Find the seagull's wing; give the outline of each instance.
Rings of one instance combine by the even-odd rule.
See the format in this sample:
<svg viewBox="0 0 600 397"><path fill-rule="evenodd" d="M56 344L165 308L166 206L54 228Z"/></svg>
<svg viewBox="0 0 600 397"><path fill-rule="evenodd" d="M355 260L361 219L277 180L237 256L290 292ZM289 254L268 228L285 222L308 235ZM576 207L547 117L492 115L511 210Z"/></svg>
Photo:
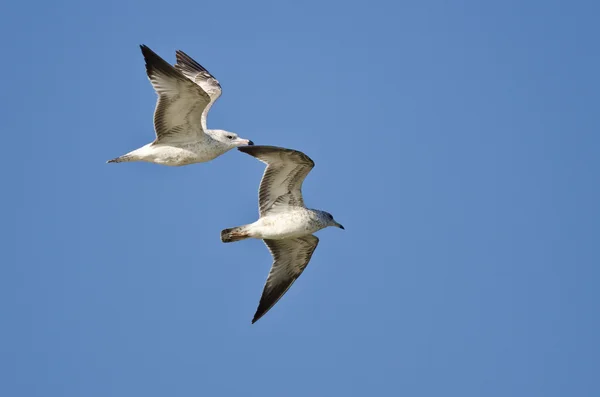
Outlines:
<svg viewBox="0 0 600 397"><path fill-rule="evenodd" d="M267 164L265 171L262 178L259 190L259 212L261 216L274 209L284 209L290 206L299 206L304 207L304 202L302 197L301 188L304 180L307 175L314 166L314 162L304 153L294 150L270 146L244 146L237 149L254 157Z"/></svg>
<svg viewBox="0 0 600 397"><path fill-rule="evenodd" d="M157 103L154 115L154 124L157 137L156 142L182 142L203 140L206 136L201 123L203 111L209 104L211 100L209 95L163 59L146 46L142 44L141 48L146 64L146 70L148 77L159 97Z"/></svg>
<svg viewBox="0 0 600 397"><path fill-rule="evenodd" d="M210 97L210 103L207 105L202 114L202 125L204 130L207 130L206 121L208 112L213 104L221 95L222 89L218 81L205 68L185 53L177 49L176 54L176 58L177 62L174 67L186 77L202 88Z"/></svg>
<svg viewBox="0 0 600 397"><path fill-rule="evenodd" d="M252 321L254 323L270 310L287 291L296 280L303 272L311 258L318 244L319 239L313 235L309 235L298 238L279 240L264 240L274 259L272 266L263 290L259 305Z"/></svg>

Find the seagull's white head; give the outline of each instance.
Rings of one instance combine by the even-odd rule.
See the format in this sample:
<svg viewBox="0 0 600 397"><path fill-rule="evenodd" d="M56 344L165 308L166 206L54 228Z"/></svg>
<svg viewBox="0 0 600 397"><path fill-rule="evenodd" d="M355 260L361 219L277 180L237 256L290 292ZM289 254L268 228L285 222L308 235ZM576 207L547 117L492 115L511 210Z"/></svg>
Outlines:
<svg viewBox="0 0 600 397"><path fill-rule="evenodd" d="M345 228L341 224L336 221L330 213L323 211L319 211L319 214L322 221L325 225L325 227L331 226L341 228L339 229L345 230Z"/></svg>
<svg viewBox="0 0 600 397"><path fill-rule="evenodd" d="M251 140L240 138L237 134L223 130L209 130L208 133L214 139L224 144L230 149L237 147L249 145L255 145Z"/></svg>

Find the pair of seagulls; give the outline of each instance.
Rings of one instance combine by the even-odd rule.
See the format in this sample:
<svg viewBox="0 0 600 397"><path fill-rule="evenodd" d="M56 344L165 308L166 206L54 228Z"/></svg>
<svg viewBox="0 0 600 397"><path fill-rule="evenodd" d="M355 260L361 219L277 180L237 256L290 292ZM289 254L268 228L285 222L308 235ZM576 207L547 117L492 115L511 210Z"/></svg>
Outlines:
<svg viewBox="0 0 600 397"><path fill-rule="evenodd" d="M219 82L202 66L182 51L176 51L176 63L174 67L143 44L141 48L145 61L147 75L158 96L154 117L156 139L151 143L107 162L112 163L142 161L171 166L179 166L209 161L235 148L256 158L267 165L259 187L259 218L255 223L222 230L220 239L226 243L252 238L262 239L273 257L273 263L262 293L259 305L252 321L254 323L270 310L287 291L304 270L320 240L312 234L331 225L344 229L328 212L305 208L301 190L304 179L314 166L314 162L305 154L295 150L271 146L254 146L253 142L229 131L208 129L206 124L207 114L222 92Z"/></svg>

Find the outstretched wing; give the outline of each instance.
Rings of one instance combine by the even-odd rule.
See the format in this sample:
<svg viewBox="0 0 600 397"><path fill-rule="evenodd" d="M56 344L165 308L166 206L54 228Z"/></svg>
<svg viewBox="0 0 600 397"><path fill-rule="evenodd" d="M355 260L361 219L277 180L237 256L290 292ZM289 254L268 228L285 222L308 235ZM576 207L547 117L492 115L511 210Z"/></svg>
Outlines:
<svg viewBox="0 0 600 397"><path fill-rule="evenodd" d="M267 165L260 184L259 193L259 212L261 217L273 209L274 205L278 208L283 208L291 206L299 206L304 207L304 203L301 190L304 179L314 166L314 162L304 153L294 150L271 146L244 146L237 149L254 157L267 164Z"/></svg>
<svg viewBox="0 0 600 397"><path fill-rule="evenodd" d="M207 128L206 121L207 115L211 107L214 103L221 95L222 89L218 81L201 65L181 50L176 50L176 56L177 62L174 67L186 77L202 88L210 97L210 102L206 107L202 113L202 126L205 131Z"/></svg>
<svg viewBox="0 0 600 397"><path fill-rule="evenodd" d="M210 103L211 99L208 94L145 45L140 45L146 64L146 71L149 79L158 95L158 99L154 115L154 125L157 138L155 143L196 141L205 137L204 131L201 122L203 112Z"/></svg>
<svg viewBox="0 0 600 397"><path fill-rule="evenodd" d="M279 240L264 240L274 259L272 266L263 290L259 305L252 321L253 324L269 311L281 298L302 273L309 262L318 244L319 239L313 235L309 235L298 238Z"/></svg>

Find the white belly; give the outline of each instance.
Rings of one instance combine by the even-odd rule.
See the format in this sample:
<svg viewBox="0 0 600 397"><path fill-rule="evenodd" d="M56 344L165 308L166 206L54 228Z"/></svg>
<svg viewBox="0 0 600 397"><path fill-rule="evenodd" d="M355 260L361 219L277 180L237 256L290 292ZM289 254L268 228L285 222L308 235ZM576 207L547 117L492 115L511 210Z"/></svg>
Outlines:
<svg viewBox="0 0 600 397"><path fill-rule="evenodd" d="M305 209L301 211L295 211L286 213L269 215L261 218L252 224L249 232L252 237L262 239L285 239L305 236L313 233L321 229L316 223L311 221L307 214Z"/></svg>
<svg viewBox="0 0 600 397"><path fill-rule="evenodd" d="M132 154L139 156L140 160L170 166L179 166L210 161L224 153L211 146L208 147L195 144L188 144L180 146L159 144L157 145L149 144L139 149Z"/></svg>

